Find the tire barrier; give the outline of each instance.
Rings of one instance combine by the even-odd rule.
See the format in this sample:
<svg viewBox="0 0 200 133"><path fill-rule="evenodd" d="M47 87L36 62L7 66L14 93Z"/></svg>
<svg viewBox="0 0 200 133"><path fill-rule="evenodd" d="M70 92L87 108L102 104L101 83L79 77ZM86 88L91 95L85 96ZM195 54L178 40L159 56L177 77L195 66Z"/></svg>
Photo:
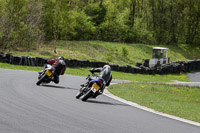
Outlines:
<svg viewBox="0 0 200 133"><path fill-rule="evenodd" d="M121 72L130 73L149 74L167 74L178 73L196 71L200 71L200 60L191 60L189 61L181 61L173 62L169 64L164 65L150 68L151 67L145 67L140 65L140 67L125 66L121 66L114 64L110 64L112 70ZM10 54L8 54L0 53L0 62L12 64L16 65L31 66L42 66L46 63L48 59L39 57L19 56L14 56ZM95 61L82 60L72 59L65 59L65 63L66 63L68 67L101 67L110 63Z"/></svg>

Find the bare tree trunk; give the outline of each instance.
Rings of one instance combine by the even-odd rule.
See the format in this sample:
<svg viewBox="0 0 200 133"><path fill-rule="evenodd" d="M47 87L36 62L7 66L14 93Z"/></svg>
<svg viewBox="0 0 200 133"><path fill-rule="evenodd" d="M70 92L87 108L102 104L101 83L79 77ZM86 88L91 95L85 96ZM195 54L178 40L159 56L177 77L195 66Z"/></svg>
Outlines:
<svg viewBox="0 0 200 133"><path fill-rule="evenodd" d="M151 0L152 12L153 26L153 31L157 30L156 29L156 23L155 10L155 4L154 0Z"/></svg>
<svg viewBox="0 0 200 133"><path fill-rule="evenodd" d="M176 15L174 15L176 12L174 10L173 4L174 0L171 0L171 1L170 5L171 4L170 8L171 20L171 24L170 28L171 34L171 42L173 43L177 43L176 33L177 23L176 18L177 20Z"/></svg>
<svg viewBox="0 0 200 133"><path fill-rule="evenodd" d="M130 16L129 14L130 26L133 27L134 26L135 16L135 10L136 4L136 0L132 0L130 6Z"/></svg>
<svg viewBox="0 0 200 133"><path fill-rule="evenodd" d="M85 4L88 5L88 0L84 0Z"/></svg>
<svg viewBox="0 0 200 133"><path fill-rule="evenodd" d="M100 0L100 6L104 5L103 4L103 0Z"/></svg>

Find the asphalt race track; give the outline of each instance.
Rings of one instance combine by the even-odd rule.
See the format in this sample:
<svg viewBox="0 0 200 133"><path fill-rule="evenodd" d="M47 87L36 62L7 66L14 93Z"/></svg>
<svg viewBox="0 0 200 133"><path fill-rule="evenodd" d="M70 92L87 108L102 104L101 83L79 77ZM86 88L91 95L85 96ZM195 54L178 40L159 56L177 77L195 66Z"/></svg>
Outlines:
<svg viewBox="0 0 200 133"><path fill-rule="evenodd" d="M60 77L60 84L57 85L53 83L43 86L36 86L38 73L36 72L1 69L0 70L0 133L200 133L200 127L157 115L149 112L144 111L120 102L114 100L104 95L97 97L97 99L91 99L87 102L83 102L74 98L79 89L79 85L85 82L85 78L76 76L66 75Z"/></svg>
<svg viewBox="0 0 200 133"><path fill-rule="evenodd" d="M200 82L200 72L192 72L194 73L189 73L186 75L188 79L189 79L193 82Z"/></svg>

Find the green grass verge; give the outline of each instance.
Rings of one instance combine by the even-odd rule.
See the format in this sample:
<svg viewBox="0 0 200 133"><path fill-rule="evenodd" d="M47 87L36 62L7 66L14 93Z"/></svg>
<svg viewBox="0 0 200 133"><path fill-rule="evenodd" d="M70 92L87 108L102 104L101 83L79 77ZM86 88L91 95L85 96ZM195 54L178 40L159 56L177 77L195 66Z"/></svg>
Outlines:
<svg viewBox="0 0 200 133"><path fill-rule="evenodd" d="M151 82L172 82L174 80L182 81L187 82L189 82L189 80L184 74L180 75L181 74L176 74L158 75L148 75L138 74L124 73L120 72L112 71L113 78L115 79L128 80L134 81ZM35 67L27 66L13 65L5 63L0 63L0 68L9 69L23 70L36 71L41 71L42 69L42 67ZM66 74L81 76L88 76L86 75L91 74L88 70L90 69L88 68L68 68L67 66L65 73Z"/></svg>
<svg viewBox="0 0 200 133"><path fill-rule="evenodd" d="M175 86L156 84L150 84L132 83L129 83L125 84L118 84L110 86L108 89L110 92L122 98L139 104L156 110L162 112L180 117L198 122L200 122L200 88L191 87Z"/></svg>
<svg viewBox="0 0 200 133"><path fill-rule="evenodd" d="M21 70L35 71L41 71L42 69L42 67L36 67L28 66L14 65L6 63L1 63L0 61L0 68L7 69Z"/></svg>

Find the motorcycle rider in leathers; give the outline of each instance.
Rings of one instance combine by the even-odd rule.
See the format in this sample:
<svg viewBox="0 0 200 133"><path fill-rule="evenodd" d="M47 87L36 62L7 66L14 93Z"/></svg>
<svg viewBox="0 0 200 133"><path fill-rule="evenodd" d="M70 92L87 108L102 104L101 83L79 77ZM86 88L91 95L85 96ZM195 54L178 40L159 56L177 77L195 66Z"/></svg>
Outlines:
<svg viewBox="0 0 200 133"><path fill-rule="evenodd" d="M104 65L103 67L97 68L92 68L88 71L92 72L90 73L99 72L99 79L95 79L90 81L88 87L91 87L94 82L98 82L96 83L103 81L104 81L105 86L103 87L101 87L100 92L102 94L104 90L105 87L110 85L111 79L112 81L111 67L108 65ZM101 80L102 79L104 80Z"/></svg>
<svg viewBox="0 0 200 133"><path fill-rule="evenodd" d="M59 76L64 74L64 73L66 69L66 65L64 61L64 57L60 56L62 57L60 57L57 59L52 59L47 61L48 64L52 65L55 69L54 74L53 72L54 80L53 78L54 83L58 84L59 82ZM42 71L38 73L42 73L47 67L47 64L46 63Z"/></svg>

